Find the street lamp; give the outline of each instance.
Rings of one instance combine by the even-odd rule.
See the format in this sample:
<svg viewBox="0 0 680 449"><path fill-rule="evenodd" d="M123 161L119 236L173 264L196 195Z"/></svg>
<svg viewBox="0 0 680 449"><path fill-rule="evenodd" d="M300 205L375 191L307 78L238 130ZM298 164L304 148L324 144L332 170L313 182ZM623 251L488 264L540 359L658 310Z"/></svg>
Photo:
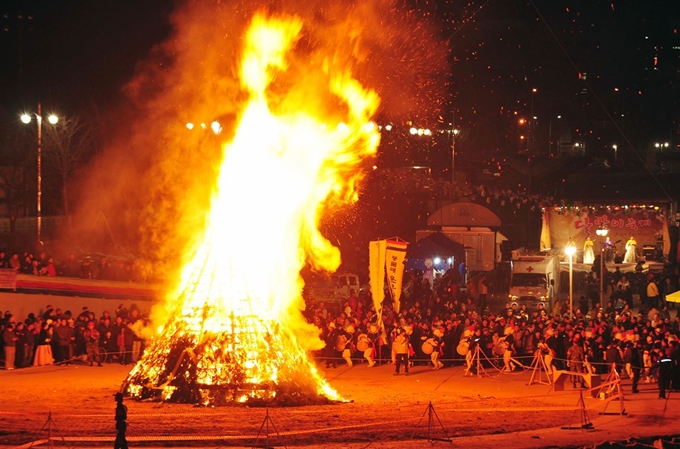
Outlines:
<svg viewBox="0 0 680 449"><path fill-rule="evenodd" d="M548 153L548 157L552 157L552 149L553 145L552 138L552 125L553 117L551 117L549 121L549 136L548 140L549 144L548 150L549 149ZM562 118L562 116L557 114L556 119L558 120Z"/></svg>
<svg viewBox="0 0 680 449"><path fill-rule="evenodd" d="M534 138L534 128L536 117L534 117L534 97L537 92L537 88L531 88L531 100L530 115L530 119L528 133L527 146L527 150L530 157L533 154L532 149Z"/></svg>
<svg viewBox="0 0 680 449"><path fill-rule="evenodd" d="M596 234L600 237L600 245L601 249L600 260L600 306L604 305L604 244L603 240L608 234L608 229L603 225L596 230Z"/></svg>
<svg viewBox="0 0 680 449"><path fill-rule="evenodd" d="M576 251L576 247L575 247L572 239L570 237L568 245L564 249L565 254L569 257L569 299L570 303L569 307L570 319L573 319L573 257Z"/></svg>
<svg viewBox="0 0 680 449"><path fill-rule="evenodd" d="M456 138L460 131L460 130L455 128L451 130L452 140L452 144L451 148L452 152L452 171L451 175L452 189L454 188L455 176L455 150Z"/></svg>
<svg viewBox="0 0 680 449"><path fill-rule="evenodd" d="M618 149L618 145L614 144L613 143L612 148L614 151L614 162L616 162L617 158Z"/></svg>
<svg viewBox="0 0 680 449"><path fill-rule="evenodd" d="M41 104L39 101L37 109L37 113L35 114L37 125L37 214L37 240L39 245L41 242L41 219L42 197L42 169L41 165L42 149L42 111ZM23 114L21 117L21 121L25 124L31 123L32 118L30 114ZM52 114L47 117L48 123L55 125L58 121L58 117Z"/></svg>

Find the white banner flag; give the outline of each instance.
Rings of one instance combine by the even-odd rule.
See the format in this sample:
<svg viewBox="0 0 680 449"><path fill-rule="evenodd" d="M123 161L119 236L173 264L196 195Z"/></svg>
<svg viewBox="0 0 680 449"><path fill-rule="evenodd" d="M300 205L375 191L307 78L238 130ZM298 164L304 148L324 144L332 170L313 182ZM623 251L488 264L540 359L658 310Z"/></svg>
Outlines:
<svg viewBox="0 0 680 449"><path fill-rule="evenodd" d="M400 312L400 299L402 291L404 264L408 243L403 241L389 240L386 243L385 262L388 284L391 296L394 302L394 308L396 312Z"/></svg>

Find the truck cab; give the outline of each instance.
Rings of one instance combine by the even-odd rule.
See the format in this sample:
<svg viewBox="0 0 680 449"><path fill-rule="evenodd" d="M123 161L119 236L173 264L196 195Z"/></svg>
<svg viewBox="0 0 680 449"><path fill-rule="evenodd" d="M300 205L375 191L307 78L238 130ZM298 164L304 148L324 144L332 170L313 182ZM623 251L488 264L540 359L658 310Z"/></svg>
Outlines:
<svg viewBox="0 0 680 449"><path fill-rule="evenodd" d="M334 285L334 289L333 296L335 300L341 302L349 298L353 292L357 296L362 289L360 284L358 275L351 273L342 273L332 275L332 281Z"/></svg>
<svg viewBox="0 0 680 449"><path fill-rule="evenodd" d="M559 259L557 255L549 252L516 254L512 261L510 287L508 296L511 302L519 305L524 304L530 308L535 308L541 303L546 309L552 307L555 296L559 290Z"/></svg>

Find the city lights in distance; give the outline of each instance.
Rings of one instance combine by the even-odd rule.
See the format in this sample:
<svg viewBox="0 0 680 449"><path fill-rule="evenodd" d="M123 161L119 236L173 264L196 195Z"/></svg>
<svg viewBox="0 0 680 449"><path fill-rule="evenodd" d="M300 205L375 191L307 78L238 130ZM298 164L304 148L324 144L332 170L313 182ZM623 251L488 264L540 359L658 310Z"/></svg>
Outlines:
<svg viewBox="0 0 680 449"><path fill-rule="evenodd" d="M427 136L431 136L432 134L431 130L427 129L411 127L409 130L410 135Z"/></svg>

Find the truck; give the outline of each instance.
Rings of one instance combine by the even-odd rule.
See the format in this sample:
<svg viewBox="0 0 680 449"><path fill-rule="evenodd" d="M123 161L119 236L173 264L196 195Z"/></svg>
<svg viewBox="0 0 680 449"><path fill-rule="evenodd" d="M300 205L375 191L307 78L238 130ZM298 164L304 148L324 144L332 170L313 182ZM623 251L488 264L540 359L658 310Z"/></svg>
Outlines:
<svg viewBox="0 0 680 449"><path fill-rule="evenodd" d="M527 308L534 308L541 304L547 309L552 308L556 296L560 291L560 265L559 256L552 251L532 251L522 248L512 252L510 286L508 295L510 302L519 305L526 304Z"/></svg>
<svg viewBox="0 0 680 449"><path fill-rule="evenodd" d="M304 287L303 296L308 299L312 298L319 302L323 302L329 305L341 306L343 302L349 298L352 293L358 296L360 292L368 291L371 288L367 285L361 285L358 274L352 273L334 273L329 278L315 279L309 281Z"/></svg>

